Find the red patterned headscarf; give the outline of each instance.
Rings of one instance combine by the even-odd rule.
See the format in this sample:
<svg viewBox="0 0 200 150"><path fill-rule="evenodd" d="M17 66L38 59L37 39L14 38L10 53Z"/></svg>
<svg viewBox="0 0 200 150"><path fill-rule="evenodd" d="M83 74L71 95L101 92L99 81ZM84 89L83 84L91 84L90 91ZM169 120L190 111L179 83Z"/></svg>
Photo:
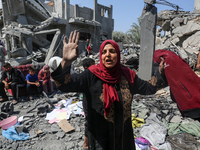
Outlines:
<svg viewBox="0 0 200 150"><path fill-rule="evenodd" d="M103 81L103 86L104 104L104 110L106 117L110 111L111 102L112 103L115 101L119 101L119 98L116 90L114 86L115 85L119 83L120 83L122 75L124 75L129 82L132 87L134 82L135 76L135 72L120 64L120 52L118 44L115 41L111 40L107 40L103 42L100 47L99 57L100 59L100 63L96 65L94 65L88 68L90 71ZM102 62L102 52L106 44L111 44L115 49L117 53L117 61L116 65L112 68L106 68Z"/></svg>
<svg viewBox="0 0 200 150"><path fill-rule="evenodd" d="M51 78L51 74L50 71L46 72L43 72L48 69L49 69L49 66L48 65L44 65L42 69L39 71L38 76L39 80L49 80Z"/></svg>

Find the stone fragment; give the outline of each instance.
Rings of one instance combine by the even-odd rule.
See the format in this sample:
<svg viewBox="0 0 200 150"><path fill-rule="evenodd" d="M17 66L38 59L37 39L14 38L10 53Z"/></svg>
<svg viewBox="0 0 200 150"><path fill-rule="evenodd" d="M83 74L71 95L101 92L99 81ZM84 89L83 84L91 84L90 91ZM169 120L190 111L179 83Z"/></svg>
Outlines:
<svg viewBox="0 0 200 150"><path fill-rule="evenodd" d="M19 146L20 145L16 142L13 142L12 144L12 148L13 150L17 150Z"/></svg>
<svg viewBox="0 0 200 150"><path fill-rule="evenodd" d="M52 133L56 133L60 131L62 131L60 127L56 124L53 124L51 127L51 129Z"/></svg>
<svg viewBox="0 0 200 150"><path fill-rule="evenodd" d="M57 137L62 138L65 136L65 132L57 132L56 135Z"/></svg>
<svg viewBox="0 0 200 150"><path fill-rule="evenodd" d="M173 116L173 118L169 121L172 123L180 123L182 120L183 119L179 116Z"/></svg>

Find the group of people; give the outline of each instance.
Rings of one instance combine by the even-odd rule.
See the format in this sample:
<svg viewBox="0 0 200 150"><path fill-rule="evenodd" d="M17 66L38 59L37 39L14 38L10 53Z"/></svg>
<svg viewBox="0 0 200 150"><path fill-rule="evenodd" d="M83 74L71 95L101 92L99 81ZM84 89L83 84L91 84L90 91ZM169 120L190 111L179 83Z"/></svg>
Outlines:
<svg viewBox="0 0 200 150"><path fill-rule="evenodd" d="M79 92L84 93L85 98L82 103L86 105L87 133L84 143L88 143L88 149L93 150L135 150L135 145L132 125L131 122L131 104L134 94L140 94L147 95L156 93L157 89L163 88L164 64L164 59L162 58L159 66L159 70L149 81L145 81L139 78L134 71L120 64L120 52L118 44L112 40L107 40L102 43L100 47L99 54L100 63L89 67L80 74L70 73L72 63L78 56L79 31L71 31L68 43L65 36L63 43L64 43L63 50L63 57L60 63L56 62L57 66L49 63L50 68L54 71L51 74L57 86L61 91L68 92ZM54 58L53 57L51 61L52 63Z"/></svg>
<svg viewBox="0 0 200 150"><path fill-rule="evenodd" d="M18 97L19 87L26 87L27 92L30 97L30 99L34 99L33 98L31 95L31 93L32 87L36 87L38 93L42 93L42 89L45 93L49 94L53 93L53 85L51 79L51 74L49 70L49 66L48 65L44 65L44 67L39 71L38 76L36 73L34 69L35 68L30 67L29 69L29 73L28 73L25 78L24 75L19 69L15 68L12 67L10 63L5 63L3 67L4 67L4 69L1 80L0 85L0 96L2 96L1 100L0 98L0 102L2 102L8 100L8 97L5 90L10 89L12 90L13 100L13 104L14 104L18 103L19 95Z"/></svg>

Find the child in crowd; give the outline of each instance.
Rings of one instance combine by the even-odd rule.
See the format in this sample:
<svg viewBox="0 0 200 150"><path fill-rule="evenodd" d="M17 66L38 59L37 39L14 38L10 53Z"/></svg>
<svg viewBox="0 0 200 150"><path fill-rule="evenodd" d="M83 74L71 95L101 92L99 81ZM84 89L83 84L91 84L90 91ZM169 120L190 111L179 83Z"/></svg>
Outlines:
<svg viewBox="0 0 200 150"><path fill-rule="evenodd" d="M41 94L42 87L40 82L39 81L38 76L35 72L34 68L30 67L29 70L29 75L28 73L26 77L27 85L27 91L29 96L31 93L31 87L35 87L36 86L39 94L40 92ZM31 95L29 98L32 99L33 99Z"/></svg>
<svg viewBox="0 0 200 150"><path fill-rule="evenodd" d="M91 48L91 44L90 42L87 48L86 56L89 56L91 54L92 46Z"/></svg>
<svg viewBox="0 0 200 150"><path fill-rule="evenodd" d="M53 86L52 82L50 78L51 78L51 74L49 68L49 67L50 66L46 65L39 71L38 77L41 82L42 82L43 90L46 94L50 94L53 93Z"/></svg>

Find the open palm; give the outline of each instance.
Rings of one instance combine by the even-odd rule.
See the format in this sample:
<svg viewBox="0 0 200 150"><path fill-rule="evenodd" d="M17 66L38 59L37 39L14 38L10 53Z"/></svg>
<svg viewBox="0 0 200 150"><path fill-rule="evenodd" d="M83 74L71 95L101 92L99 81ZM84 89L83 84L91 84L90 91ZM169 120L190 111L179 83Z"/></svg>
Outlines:
<svg viewBox="0 0 200 150"><path fill-rule="evenodd" d="M78 43L79 41L79 31L78 33L75 29L74 33L73 30L70 34L69 40L67 44L66 39L66 38L65 36L63 43L64 41L63 52L63 61L64 61L71 65L71 64L79 55Z"/></svg>

